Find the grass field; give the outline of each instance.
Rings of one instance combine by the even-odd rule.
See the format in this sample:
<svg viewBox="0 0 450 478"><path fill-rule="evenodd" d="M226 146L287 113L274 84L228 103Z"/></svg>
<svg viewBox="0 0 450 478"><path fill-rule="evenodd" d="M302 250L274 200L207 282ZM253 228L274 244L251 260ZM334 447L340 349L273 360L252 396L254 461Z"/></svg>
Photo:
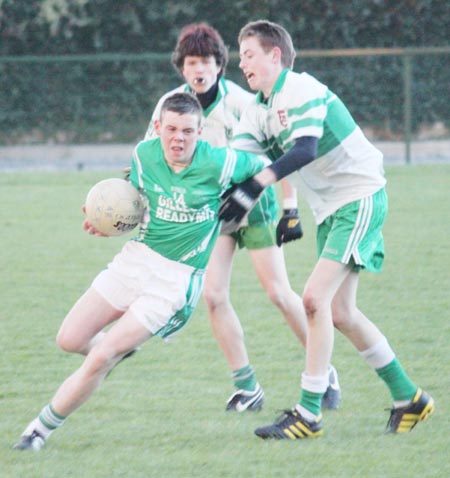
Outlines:
<svg viewBox="0 0 450 478"><path fill-rule="evenodd" d="M91 280L121 246L124 238L103 239L89 236L82 231L80 207L90 186L97 180L120 173L105 172L0 174L0 259L1 281L0 340L2 355L0 373L0 476L5 478L202 477L415 478L450 476L449 450L450 398L450 313L450 250L450 165L394 167L387 169L390 210L385 232L387 255L383 274L362 274L359 306L382 328L412 378L435 397L436 411L433 417L406 436L383 435L391 400L386 389L342 336L336 336L333 362L339 370L344 399L339 411L324 413L325 436L319 440L265 442L252 435L255 427L271 422L282 408L291 407L297 401L304 354L257 283L246 253L242 251L236 256L232 298L244 325L250 357L266 393L266 405L259 414L240 415L224 413L225 401L233 390L227 367L212 336L202 301L185 331L169 344L155 338L144 345L139 354L116 368L99 392L58 430L40 453L27 453L10 450L26 425L49 400L59 383L81 363L81 357L62 353L53 342L62 318ZM315 259L314 228L308 209L303 211L304 240L284 247L292 283L300 293Z"/></svg>

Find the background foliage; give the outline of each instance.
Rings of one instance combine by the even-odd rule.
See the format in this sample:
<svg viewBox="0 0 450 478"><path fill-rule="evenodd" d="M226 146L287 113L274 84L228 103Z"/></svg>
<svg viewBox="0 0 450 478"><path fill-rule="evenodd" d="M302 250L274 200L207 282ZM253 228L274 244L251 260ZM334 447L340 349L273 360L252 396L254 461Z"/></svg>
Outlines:
<svg viewBox="0 0 450 478"><path fill-rule="evenodd" d="M0 0L0 55L124 52L171 51L180 28L187 23L201 20L209 22L219 30L230 48L236 48L236 38L240 28L248 21L260 18L266 18L282 23L291 34L298 49L319 49L369 47L445 46L449 43L450 11L450 2L438 0L353 0L349 1L323 0L308 2L297 0L282 2L275 0L217 0L213 2L209 0L186 1L180 0L135 0L128 2L113 0Z"/></svg>
<svg viewBox="0 0 450 478"><path fill-rule="evenodd" d="M320 0L315 2L252 0L224 1L155 1L137 0L130 2L107 0L0 0L0 144L56 142L133 142L141 138L158 98L169 89L179 84L180 78L170 64L170 55L181 27L190 22L207 21L218 29L232 52L237 50L236 38L240 28L251 19L266 18L281 23L291 33L296 49L341 49L348 48L449 46L450 3L441 1L405 0L396 2L379 0L343 1ZM403 103L402 59L398 57L303 58L299 55L295 67L297 71L307 70L339 94L362 126L370 126L389 139L396 138L402 133ZM448 60L448 55L416 56L413 60L413 128L440 122L449 125L450 70L441 66ZM227 76L245 87L235 55L228 66ZM106 60L102 54L122 54Z"/></svg>

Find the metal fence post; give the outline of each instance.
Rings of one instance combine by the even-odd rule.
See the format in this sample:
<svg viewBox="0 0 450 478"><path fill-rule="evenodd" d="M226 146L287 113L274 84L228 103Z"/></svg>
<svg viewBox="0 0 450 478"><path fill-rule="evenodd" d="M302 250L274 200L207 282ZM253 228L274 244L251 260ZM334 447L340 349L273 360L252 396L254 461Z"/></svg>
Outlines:
<svg viewBox="0 0 450 478"><path fill-rule="evenodd" d="M412 97L411 86L412 82L411 78L412 72L412 57L407 53L403 55L404 75L404 130L406 163L409 164L411 163L411 148L412 126Z"/></svg>

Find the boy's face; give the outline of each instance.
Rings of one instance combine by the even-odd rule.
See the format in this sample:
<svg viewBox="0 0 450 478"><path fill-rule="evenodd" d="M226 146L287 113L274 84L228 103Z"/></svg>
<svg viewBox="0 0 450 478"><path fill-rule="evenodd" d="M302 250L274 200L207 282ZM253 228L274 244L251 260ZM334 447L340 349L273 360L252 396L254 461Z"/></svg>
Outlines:
<svg viewBox="0 0 450 478"><path fill-rule="evenodd" d="M217 65L215 57L212 55L207 57L197 56L185 56L182 71L183 76L191 89L198 94L206 93L216 82L220 71L220 69Z"/></svg>
<svg viewBox="0 0 450 478"><path fill-rule="evenodd" d="M266 53L263 49L257 37L251 36L244 38L240 44L240 60L239 67L243 72L251 89L255 91L261 90L266 97L269 96L276 81L280 73L283 69L281 65L280 56L280 49L275 47Z"/></svg>
<svg viewBox="0 0 450 478"><path fill-rule="evenodd" d="M200 117L196 114L180 114L176 112L166 110L161 114L161 120L155 120L155 129L160 138L165 158L169 165L185 166L189 164L192 160L200 133Z"/></svg>

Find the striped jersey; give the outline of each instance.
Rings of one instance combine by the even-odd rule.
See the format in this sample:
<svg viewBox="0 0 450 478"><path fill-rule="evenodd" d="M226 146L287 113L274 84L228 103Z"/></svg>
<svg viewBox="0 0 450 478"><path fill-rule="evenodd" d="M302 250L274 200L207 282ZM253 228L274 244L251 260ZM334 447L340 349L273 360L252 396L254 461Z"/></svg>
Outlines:
<svg viewBox="0 0 450 478"><path fill-rule="evenodd" d="M205 269L220 228L217 216L220 203L220 195L233 183L242 182L260 171L264 166L264 161L258 156L243 152L238 152L228 148L215 148L203 141L198 142L191 165L176 174L167 164L164 158L160 138L152 140L142 141L135 148L131 167L130 180L134 186L141 190L148 202L148 212L141 225L137 241L142 242L161 255L171 260L183 263L198 269Z"/></svg>
<svg viewBox="0 0 450 478"><path fill-rule="evenodd" d="M269 156L273 161L292 148L296 139L305 136L319 137L317 158L296 172L289 176L289 180L299 189L309 204L315 217L316 223L319 224L343 205L370 195L382 188L386 182L384 175L382 153L368 141L341 100L326 86L307 73L296 73L286 68L280 75L268 99L264 101L260 91L244 113L233 140L233 147Z"/></svg>
<svg viewBox="0 0 450 478"><path fill-rule="evenodd" d="M254 95L248 92L233 82L222 77L218 80L218 92L215 101L203 111L203 117L201 138L214 146L220 147L229 146L243 112L253 99ZM245 224L251 224L271 223L277 218L278 208L275 189L271 187L266 189L261 198L247 217ZM188 84L183 84L162 96L156 105L144 139L153 139L157 137L154 127L154 121L160 117L161 106L166 98L174 93L185 92L193 93Z"/></svg>

